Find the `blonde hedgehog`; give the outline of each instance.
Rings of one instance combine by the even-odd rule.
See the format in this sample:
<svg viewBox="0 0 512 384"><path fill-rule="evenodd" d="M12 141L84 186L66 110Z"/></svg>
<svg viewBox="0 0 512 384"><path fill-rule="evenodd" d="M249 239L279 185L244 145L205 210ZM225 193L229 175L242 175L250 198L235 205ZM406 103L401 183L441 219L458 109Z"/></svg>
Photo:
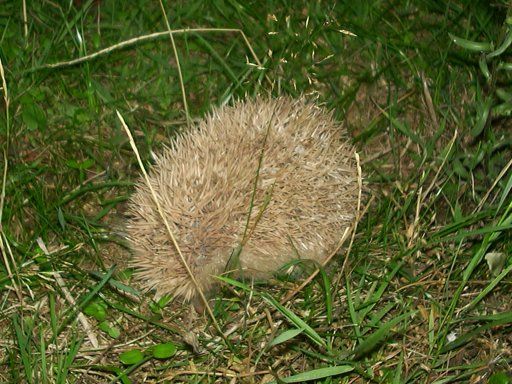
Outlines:
<svg viewBox="0 0 512 384"><path fill-rule="evenodd" d="M215 109L193 129L177 136L171 146L158 155L149 175L149 179L177 242L201 290L209 293L219 279L214 278L230 269L238 276L266 279L285 264L296 259L311 259L321 263L336 249L342 234L355 220L359 186L354 147L348 142L344 128L334 120L332 113L305 100L282 97L277 99L259 98ZM141 178L129 203L127 231L133 254L132 263L136 277L147 290L155 289L157 296L171 294L185 301L198 300L198 292L171 240L146 183Z"/></svg>

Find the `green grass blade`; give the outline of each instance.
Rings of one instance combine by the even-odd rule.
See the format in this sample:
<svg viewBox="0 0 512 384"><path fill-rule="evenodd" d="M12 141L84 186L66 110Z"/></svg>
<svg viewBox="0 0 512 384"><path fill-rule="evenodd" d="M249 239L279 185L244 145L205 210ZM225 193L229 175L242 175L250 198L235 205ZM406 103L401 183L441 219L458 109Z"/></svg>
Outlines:
<svg viewBox="0 0 512 384"><path fill-rule="evenodd" d="M405 319L413 315L416 312L408 312L410 313L403 314L383 324L379 328L360 343L357 346L352 352L355 358L358 359L364 356L370 352L374 349L388 337L392 328L397 325Z"/></svg>
<svg viewBox="0 0 512 384"><path fill-rule="evenodd" d="M511 173L505 187L502 192L498 206L496 210L496 212L499 212L505 201L509 195L512 188L512 171Z"/></svg>
<svg viewBox="0 0 512 384"><path fill-rule="evenodd" d="M457 45L461 47L470 51L481 52L488 52L493 50L493 44L488 42L480 42L468 40L454 35L449 33L451 40Z"/></svg>
<svg viewBox="0 0 512 384"><path fill-rule="evenodd" d="M475 328L471 331L465 333L453 341L448 343L441 348L441 353L445 353L458 348L468 343L481 333L487 330L489 330L495 327L512 324L512 312L505 312L495 316L496 320L491 321L484 325Z"/></svg>
<svg viewBox="0 0 512 384"><path fill-rule="evenodd" d="M321 379L336 376L350 372L354 370L353 366L345 365L340 366L336 366L316 369L306 372L304 372L284 378L280 378L278 382L287 383L298 383ZM275 383L274 381L270 383Z"/></svg>
<svg viewBox="0 0 512 384"><path fill-rule="evenodd" d="M305 334L316 344L324 348L327 348L327 345L320 335L303 320L298 316L290 310L283 306L271 296L264 293L262 296L264 300L280 312L288 321L294 325L299 329L303 329Z"/></svg>
<svg viewBox="0 0 512 384"><path fill-rule="evenodd" d="M40 337L40 341L39 350L41 357L41 383L44 384L48 383L48 368L46 356L46 346L43 328L41 326L39 329Z"/></svg>
<svg viewBox="0 0 512 384"><path fill-rule="evenodd" d="M12 321L14 326L15 334L21 360L25 373L25 378L28 384L33 382L33 373L34 363L32 359L32 355L30 345L30 334L32 330L31 328L23 329L29 324L21 324L25 321L21 316L15 315Z"/></svg>
<svg viewBox="0 0 512 384"><path fill-rule="evenodd" d="M274 346L288 341L294 338L303 332L303 329L290 329L292 330L287 330L283 332L274 338L269 344L269 346Z"/></svg>
<svg viewBox="0 0 512 384"><path fill-rule="evenodd" d="M468 310L472 308L477 304L491 292L503 279L506 276L512 271L512 264L506 268L487 285L468 305L464 307L464 310Z"/></svg>
<svg viewBox="0 0 512 384"><path fill-rule="evenodd" d="M350 287L350 283L348 278L346 278L346 288L347 304L350 318L352 323L356 338L361 341L361 329L360 331L361 320L357 313L355 309L354 302L354 298Z"/></svg>

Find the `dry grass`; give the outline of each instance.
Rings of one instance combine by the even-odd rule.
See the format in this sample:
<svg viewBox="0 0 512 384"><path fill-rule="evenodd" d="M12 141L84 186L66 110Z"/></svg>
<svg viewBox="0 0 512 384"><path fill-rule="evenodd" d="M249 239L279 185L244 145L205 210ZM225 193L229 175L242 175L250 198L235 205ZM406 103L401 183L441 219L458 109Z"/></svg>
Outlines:
<svg viewBox="0 0 512 384"><path fill-rule="evenodd" d="M159 3L134 2L118 8L115 2L85 2L63 6L54 2L8 2L0 13L0 50L3 100L0 129L2 192L0 200L0 382L82 383L127 382L277 382L277 378L300 381L317 376L316 382L433 382L510 383L512 355L510 287L511 157L510 119L506 114L511 84L509 72L501 69L511 53L484 57L492 75L487 81L478 62L483 56L452 44L448 33L478 42L493 41L496 48L511 31L503 21L509 5L500 1L490 5L478 2L414 3L383 1L367 6L363 3L261 2L163 3L175 38L176 53L171 46ZM258 94L317 95L345 123L359 150L370 195L353 241L312 279L310 270L293 279L280 276L266 284L225 279L211 310L224 336L220 337L207 317L191 315L190 308L165 298L155 301L138 290L129 268L110 264L127 253L119 237L114 234L139 170L114 110L121 111L145 162L187 124L182 90L194 120L213 107ZM489 254L504 255L503 265L491 271L485 262ZM182 86L178 80L177 61L181 64Z"/></svg>

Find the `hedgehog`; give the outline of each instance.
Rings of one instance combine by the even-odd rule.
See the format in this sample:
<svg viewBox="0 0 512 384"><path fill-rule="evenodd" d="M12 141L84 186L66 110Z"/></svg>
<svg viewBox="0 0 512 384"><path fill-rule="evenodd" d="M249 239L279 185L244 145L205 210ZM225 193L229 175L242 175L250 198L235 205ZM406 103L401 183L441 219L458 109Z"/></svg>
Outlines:
<svg viewBox="0 0 512 384"><path fill-rule="evenodd" d="M278 270L294 260L301 259L322 263L337 249L341 237L347 228L351 228L356 218L359 189L359 179L354 149L342 124L336 121L332 112L305 99L282 97L276 98L260 97L213 109L207 116L190 129L177 135L170 145L157 154L149 173L149 181L184 257L202 292L214 292L219 280L216 276L226 273L239 277L268 280ZM135 276L145 290L154 290L156 297L171 295L185 302L197 302L199 298L197 288L188 273L169 235L147 183L141 177L128 203L127 238L132 251L131 265Z"/></svg>

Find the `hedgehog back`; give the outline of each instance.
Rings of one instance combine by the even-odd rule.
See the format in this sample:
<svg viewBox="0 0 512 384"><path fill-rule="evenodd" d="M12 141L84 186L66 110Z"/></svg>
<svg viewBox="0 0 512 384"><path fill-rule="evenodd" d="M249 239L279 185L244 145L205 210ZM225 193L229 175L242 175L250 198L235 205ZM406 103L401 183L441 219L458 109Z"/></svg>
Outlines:
<svg viewBox="0 0 512 384"><path fill-rule="evenodd" d="M179 136L158 157L150 173L150 182L158 196L159 202L182 251L202 290L208 291L216 284L213 276L224 273L233 252L241 243L245 233L247 238L237 260L228 265L248 277L267 278L284 264L294 259L311 259L321 262L334 250L342 234L354 221L358 192L357 171L353 148L346 139L342 126L334 120L331 113L302 99L295 100L283 97L278 99L256 99L213 110L195 129ZM174 247L155 206L149 189L141 179L129 204L130 218L126 227L134 253L132 263L136 270L136 275L147 289L155 289L157 295L173 294L187 300L195 298L196 291Z"/></svg>

